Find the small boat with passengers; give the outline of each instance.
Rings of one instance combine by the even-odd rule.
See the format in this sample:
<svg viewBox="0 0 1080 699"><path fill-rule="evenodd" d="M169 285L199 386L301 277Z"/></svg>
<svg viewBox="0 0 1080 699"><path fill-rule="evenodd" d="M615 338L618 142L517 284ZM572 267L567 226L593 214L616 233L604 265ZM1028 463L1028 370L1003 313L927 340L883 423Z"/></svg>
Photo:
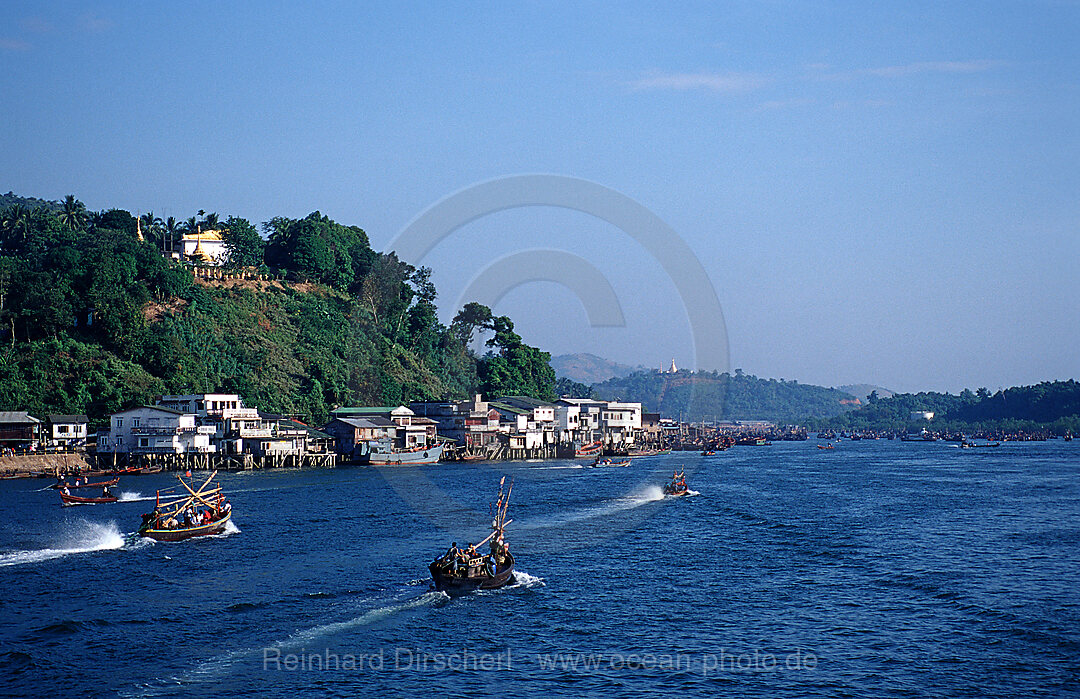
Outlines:
<svg viewBox="0 0 1080 699"><path fill-rule="evenodd" d="M181 476L176 475L185 492L178 493L163 503L161 490L157 492L153 512L142 515L142 522L137 535L158 541L167 542L180 541L196 537L223 533L231 517L231 503L223 496L221 486L213 482L217 473L215 470L197 490L187 483Z"/></svg>
<svg viewBox="0 0 1080 699"><path fill-rule="evenodd" d="M511 483L504 496L503 490L505 477L501 478L496 502L493 506L492 532L480 543L459 548L455 541L446 553L429 564L434 588L452 595L459 595L478 590L497 589L513 581L513 571L515 560L505 539L505 528L512 520L506 520L508 503L513 484ZM487 542L489 554L483 555L477 550Z"/></svg>
<svg viewBox="0 0 1080 699"><path fill-rule="evenodd" d="M102 491L100 496L93 497L79 496L72 495L67 487L60 487L60 493L62 506L103 504L118 502L118 497L110 490L110 485L107 484L102 487Z"/></svg>
<svg viewBox="0 0 1080 699"><path fill-rule="evenodd" d="M676 497L688 494L688 489L685 478L685 470L673 472L672 479L664 486L662 491L664 495Z"/></svg>
<svg viewBox="0 0 1080 699"><path fill-rule="evenodd" d="M60 479L50 487L54 489L61 490L65 488L69 489L90 488L94 487L99 488L103 488L107 486L113 486L118 484L119 478L114 478L108 481L90 482L84 482L83 479L77 477L74 483L68 483L64 480Z"/></svg>

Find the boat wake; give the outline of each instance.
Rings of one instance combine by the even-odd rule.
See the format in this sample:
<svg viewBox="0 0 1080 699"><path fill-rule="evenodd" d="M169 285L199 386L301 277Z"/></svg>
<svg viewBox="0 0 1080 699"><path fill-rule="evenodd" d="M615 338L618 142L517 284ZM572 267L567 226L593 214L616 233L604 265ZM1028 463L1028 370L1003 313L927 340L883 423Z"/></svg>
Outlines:
<svg viewBox="0 0 1080 699"><path fill-rule="evenodd" d="M321 625L300 631L279 642L270 645L274 648L285 649L307 644L314 640L324 636L336 634L376 623L396 614L414 609L431 606L449 601L450 597L445 592L431 591L405 601L373 609L351 619Z"/></svg>
<svg viewBox="0 0 1080 699"><path fill-rule="evenodd" d="M446 593L431 591L406 600L369 610L351 619L321 625L299 631L282 640L270 644L264 647L239 649L200 663L188 673L139 686L138 691L127 696L150 696L162 694L190 693L180 688L190 684L216 682L234 666L247 659L262 657L268 649L283 651L300 648L322 637L362 628L403 612L443 604L451 599Z"/></svg>
<svg viewBox="0 0 1080 699"><path fill-rule="evenodd" d="M592 508L570 512L566 514L548 517L532 522L522 524L522 529L541 529L557 527L594 518L614 515L623 512L651 503L661 501L665 497L660 487L655 485L647 485L629 494L614 498Z"/></svg>
<svg viewBox="0 0 1080 699"><path fill-rule="evenodd" d="M564 470L583 469L587 467L583 464L570 464L572 465L548 466L543 466L531 467L530 470Z"/></svg>
<svg viewBox="0 0 1080 699"><path fill-rule="evenodd" d="M145 496L138 492L122 491L118 493L118 502L127 502L150 501L155 500L155 497Z"/></svg>
<svg viewBox="0 0 1080 699"><path fill-rule="evenodd" d="M213 539L225 538L235 534L241 533L241 529L230 519L226 524L224 530L217 534L213 534L198 538Z"/></svg>
<svg viewBox="0 0 1080 699"><path fill-rule="evenodd" d="M114 522L103 524L79 520L70 530L61 535L57 544L53 547L35 550L16 551L0 554L0 567L30 564L71 555L106 550L120 549L124 547L126 538Z"/></svg>
<svg viewBox="0 0 1080 699"><path fill-rule="evenodd" d="M503 589L528 588L541 587L546 585L544 579L540 577L532 575L524 571L519 570L515 570L513 574L513 582Z"/></svg>

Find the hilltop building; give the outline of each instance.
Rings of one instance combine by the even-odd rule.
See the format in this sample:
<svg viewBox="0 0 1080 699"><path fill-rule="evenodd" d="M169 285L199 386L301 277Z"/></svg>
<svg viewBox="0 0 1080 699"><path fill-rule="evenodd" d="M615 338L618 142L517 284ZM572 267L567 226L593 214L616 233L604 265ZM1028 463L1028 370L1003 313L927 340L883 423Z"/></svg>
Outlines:
<svg viewBox="0 0 1080 699"><path fill-rule="evenodd" d="M189 260L196 263L217 266L223 265L228 257L228 253L221 230L212 230L202 231L200 226L195 232L182 235L180 255L182 259Z"/></svg>

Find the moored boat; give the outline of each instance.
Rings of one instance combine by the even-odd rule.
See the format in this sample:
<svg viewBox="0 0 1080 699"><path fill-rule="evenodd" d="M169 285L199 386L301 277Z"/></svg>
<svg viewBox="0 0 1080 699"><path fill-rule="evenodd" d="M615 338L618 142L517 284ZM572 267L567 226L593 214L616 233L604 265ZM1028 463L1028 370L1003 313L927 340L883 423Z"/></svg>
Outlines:
<svg viewBox="0 0 1080 699"><path fill-rule="evenodd" d="M592 443L583 445L575 444L574 458L585 458L599 456L603 450L603 442L597 441Z"/></svg>
<svg viewBox="0 0 1080 699"><path fill-rule="evenodd" d="M685 479L685 470L674 472L671 480L663 487L662 491L664 495L676 497L687 495L688 489Z"/></svg>
<svg viewBox="0 0 1080 699"><path fill-rule="evenodd" d="M509 486L504 498L503 488L505 481L505 475L500 481L498 494L494 509L491 534L478 544L460 548L454 542L446 553L429 564L434 588L452 595L458 595L482 589L496 589L502 587L513 580L514 559L505 540L505 528L512 520L506 520L508 503L513 484ZM481 555L477 549L485 544L489 544L489 555Z"/></svg>
<svg viewBox="0 0 1080 699"><path fill-rule="evenodd" d="M160 490L156 497L154 510L142 516L143 521L138 531L139 536L165 542L174 542L196 537L222 533L231 518L231 504L223 496L221 487L212 481L218 472L214 471L197 491L178 474L177 478L186 492L162 503Z"/></svg>
<svg viewBox="0 0 1080 699"><path fill-rule="evenodd" d="M413 465L432 464L438 462L442 456L444 448L442 444L417 447L402 450L393 448L388 441L368 442L366 452L360 455L359 460L361 464L378 465Z"/></svg>

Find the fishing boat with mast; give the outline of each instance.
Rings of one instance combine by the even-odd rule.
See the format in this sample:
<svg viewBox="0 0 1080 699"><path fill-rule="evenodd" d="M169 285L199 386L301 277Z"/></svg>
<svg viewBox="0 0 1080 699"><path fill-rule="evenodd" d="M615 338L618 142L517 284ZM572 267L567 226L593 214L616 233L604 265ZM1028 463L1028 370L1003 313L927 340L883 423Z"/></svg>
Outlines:
<svg viewBox="0 0 1080 699"><path fill-rule="evenodd" d="M492 533L479 543L460 549L455 542L446 553L428 565L435 589L451 595L458 595L481 589L497 589L514 580L513 571L515 560L504 537L504 528L514 520L506 520L507 507L513 484L511 483L504 496L505 475L500 481L497 499L493 507ZM477 549L485 544L489 544L489 552L486 556L479 553Z"/></svg>
<svg viewBox="0 0 1080 699"><path fill-rule="evenodd" d="M683 496L688 493L688 487L685 478L685 470L674 472L670 481L663 487L662 491L664 495L676 497Z"/></svg>
<svg viewBox="0 0 1080 699"><path fill-rule="evenodd" d="M231 503L223 496L221 486L213 481L218 471L213 471L197 490L187 483L181 475L176 476L184 490L176 493L166 492L166 500L162 501L163 492L157 491L154 511L143 515L143 521L138 531L139 536L165 542L180 541L191 538L223 533L231 517Z"/></svg>

